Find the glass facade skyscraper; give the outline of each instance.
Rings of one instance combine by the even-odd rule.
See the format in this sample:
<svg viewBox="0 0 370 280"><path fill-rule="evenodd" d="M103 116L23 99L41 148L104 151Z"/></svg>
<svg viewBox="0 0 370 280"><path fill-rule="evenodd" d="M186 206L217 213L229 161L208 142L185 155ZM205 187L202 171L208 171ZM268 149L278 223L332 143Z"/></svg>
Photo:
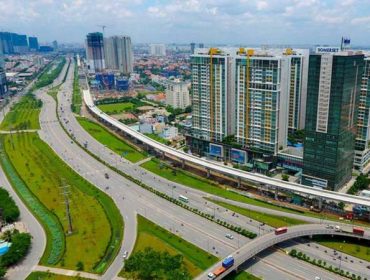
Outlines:
<svg viewBox="0 0 370 280"><path fill-rule="evenodd" d="M361 54L355 54L347 52L329 54L318 54L310 55L309 63L308 78L305 134L302 183L306 185L336 190L345 184L351 178L354 155L357 115L357 111L360 95L361 82L364 64L364 56Z"/></svg>

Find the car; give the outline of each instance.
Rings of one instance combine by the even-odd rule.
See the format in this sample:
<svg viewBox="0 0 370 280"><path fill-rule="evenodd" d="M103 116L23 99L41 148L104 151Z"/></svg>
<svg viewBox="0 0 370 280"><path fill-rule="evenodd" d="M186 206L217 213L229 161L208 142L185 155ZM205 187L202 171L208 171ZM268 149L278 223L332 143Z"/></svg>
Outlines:
<svg viewBox="0 0 370 280"><path fill-rule="evenodd" d="M105 173L105 178L108 179L109 179L109 174L107 173Z"/></svg>
<svg viewBox="0 0 370 280"><path fill-rule="evenodd" d="M233 235L228 233L228 234L225 235L225 237L232 240L233 238L234 240L234 236Z"/></svg>
<svg viewBox="0 0 370 280"><path fill-rule="evenodd" d="M367 268L370 269L370 265L368 265Z"/></svg>
<svg viewBox="0 0 370 280"><path fill-rule="evenodd" d="M128 251L124 251L123 256L124 259L126 259L128 255Z"/></svg>
<svg viewBox="0 0 370 280"><path fill-rule="evenodd" d="M207 277L208 275L208 279L212 280L216 278L217 277L213 274L215 273L209 272L211 273L208 273Z"/></svg>
<svg viewBox="0 0 370 280"><path fill-rule="evenodd" d="M315 280L321 280L321 279L318 275L317 277L316 275Z"/></svg>

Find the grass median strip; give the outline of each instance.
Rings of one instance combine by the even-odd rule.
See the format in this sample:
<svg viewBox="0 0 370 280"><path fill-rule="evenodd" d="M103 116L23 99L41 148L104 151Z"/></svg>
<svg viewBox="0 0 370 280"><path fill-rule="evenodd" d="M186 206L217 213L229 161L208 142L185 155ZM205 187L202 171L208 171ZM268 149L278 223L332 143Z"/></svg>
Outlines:
<svg viewBox="0 0 370 280"><path fill-rule="evenodd" d="M71 107L73 112L77 114L80 114L82 103L81 91L79 85L79 81L78 68L77 63L75 63L74 74L73 88L72 101Z"/></svg>
<svg viewBox="0 0 370 280"><path fill-rule="evenodd" d="M28 93L21 98L19 102L13 105L9 112L5 117L3 121L0 126L0 130L17 130L36 129L40 129L39 119L39 115L42 104L41 100L36 99L34 95L30 93Z"/></svg>
<svg viewBox="0 0 370 280"><path fill-rule="evenodd" d="M28 280L83 280L88 279L78 276L71 276L54 274L50 272L33 272L25 279Z"/></svg>
<svg viewBox="0 0 370 280"><path fill-rule="evenodd" d="M121 244L123 224L122 218L114 203L109 197L86 181L76 173L57 156L46 143L41 140L36 133L21 133L3 136L5 152L25 188L26 192L38 202L37 208L43 209L39 216L46 215L44 220L38 216L42 223L45 219L49 224L45 232L49 235L55 231L47 242L51 249L47 249L41 260L41 264L76 269L78 263L82 263L85 271L100 273L104 271L117 253ZM62 186L67 186L73 230L73 234L67 234L69 226L67 220ZM55 244L59 245L55 251Z"/></svg>
<svg viewBox="0 0 370 280"><path fill-rule="evenodd" d="M366 240L360 240L353 238L348 237L348 238L341 237L335 236L337 237L317 236L312 238L313 240L327 247L344 253L370 262L370 241Z"/></svg>
<svg viewBox="0 0 370 280"><path fill-rule="evenodd" d="M91 136L104 145L105 145L110 149L121 156L134 163L140 161L147 156L138 151L132 146L128 144L120 139L115 135L99 124L85 118L81 117L77 117L77 119L80 124Z"/></svg>
<svg viewBox="0 0 370 280"><path fill-rule="evenodd" d="M139 215L137 218L138 220L138 228L137 237L133 253L144 250L146 247L150 247L157 251L166 251L172 255L181 254L184 258L185 266L190 273L192 277L194 277L215 263L218 259L214 256L174 234ZM124 270L120 273L123 277L125 275Z"/></svg>
<svg viewBox="0 0 370 280"><path fill-rule="evenodd" d="M290 226L304 224L307 222L300 220L293 218L275 215L265 213L244 208L227 203L210 199L207 199L210 201L218 205L247 217L265 224L276 228L286 226Z"/></svg>

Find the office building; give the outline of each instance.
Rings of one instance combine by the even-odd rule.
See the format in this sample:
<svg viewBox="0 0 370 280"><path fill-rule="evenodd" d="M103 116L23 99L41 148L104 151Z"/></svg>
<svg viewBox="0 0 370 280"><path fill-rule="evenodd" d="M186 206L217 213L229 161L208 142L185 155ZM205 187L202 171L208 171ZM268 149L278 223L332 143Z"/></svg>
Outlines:
<svg viewBox="0 0 370 280"><path fill-rule="evenodd" d="M191 43L190 46L191 54L194 54L195 48L195 43Z"/></svg>
<svg viewBox="0 0 370 280"><path fill-rule="evenodd" d="M29 50L32 51L38 51L39 48L38 39L37 37L30 37L28 38L29 44Z"/></svg>
<svg viewBox="0 0 370 280"><path fill-rule="evenodd" d="M342 52L337 49L332 52L326 48L318 48L316 54L310 55L307 94L307 99L305 129L305 134L302 183L309 186L318 187L333 190L337 190L350 180L353 166L357 116L358 106L360 99L361 82L364 65L364 58L362 54L347 51Z"/></svg>
<svg viewBox="0 0 370 280"><path fill-rule="evenodd" d="M128 75L133 72L133 53L132 48L131 41L130 37L126 36L112 36L114 37L104 38L104 48L105 60L106 68L112 70L117 70L124 75Z"/></svg>
<svg viewBox="0 0 370 280"><path fill-rule="evenodd" d="M11 38L13 46L14 53L23 54L28 52L29 50L27 36L14 33L11 33Z"/></svg>
<svg viewBox="0 0 370 280"><path fill-rule="evenodd" d="M52 43L52 46L55 52L56 51L58 50L58 43L55 39Z"/></svg>
<svg viewBox="0 0 370 280"><path fill-rule="evenodd" d="M203 43L199 43L199 48L204 48L204 44Z"/></svg>
<svg viewBox="0 0 370 280"><path fill-rule="evenodd" d="M4 54L13 54L14 52L13 44L12 41L12 37L10 32L0 32L0 39L2 47L2 50Z"/></svg>
<svg viewBox="0 0 370 280"><path fill-rule="evenodd" d="M182 81L178 80L168 80L166 86L166 105L168 105L174 108L177 108L184 109L190 105L190 101L189 90L190 84L187 82Z"/></svg>
<svg viewBox="0 0 370 280"><path fill-rule="evenodd" d="M370 161L370 149L369 145L370 137L370 57L366 57L364 63L364 71L362 77L362 81L361 85L360 96L358 105L357 126L357 131L355 143L355 147L354 168L362 172L367 165Z"/></svg>
<svg viewBox="0 0 370 280"><path fill-rule="evenodd" d="M150 55L153 56L165 56L166 54L166 46L163 44L151 44L150 47Z"/></svg>
<svg viewBox="0 0 370 280"><path fill-rule="evenodd" d="M86 45L86 54L88 66L88 69L90 73L102 72L105 68L104 49L104 47L103 34L99 32L94 32L96 33L91 33L87 34Z"/></svg>

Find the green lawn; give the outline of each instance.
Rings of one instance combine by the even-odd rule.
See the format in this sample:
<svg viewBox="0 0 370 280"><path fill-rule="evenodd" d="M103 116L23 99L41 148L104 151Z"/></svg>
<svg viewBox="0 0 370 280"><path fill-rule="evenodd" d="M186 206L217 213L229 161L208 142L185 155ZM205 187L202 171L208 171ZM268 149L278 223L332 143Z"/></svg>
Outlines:
<svg viewBox="0 0 370 280"><path fill-rule="evenodd" d="M138 228L137 237L134 249L135 252L145 249L147 247L151 247L155 250L160 251L167 251L171 254L179 254L183 255L186 268L188 269L192 277L196 276L204 270L213 265L218 259L214 256L209 254L205 251L177 236L139 215L137 218L138 220ZM124 271L122 271L120 275L124 275Z"/></svg>
<svg viewBox="0 0 370 280"><path fill-rule="evenodd" d="M212 181L204 179L189 172L178 169L175 168L176 172L173 172L174 168L171 167L163 163L160 163L157 159L153 159L146 162L140 166L154 173L167 179L190 187L196 189L215 195L237 201L266 208L298 214L302 214L301 212L293 209L289 209L285 208L262 201L256 199L250 198L232 191L232 188L229 189L225 187L214 184Z"/></svg>
<svg viewBox="0 0 370 280"><path fill-rule="evenodd" d="M14 104L9 112L5 117L3 121L0 126L0 130L14 130L35 129L40 129L39 119L39 115L42 104L41 100L36 99L33 94L28 94L23 96L18 103Z"/></svg>
<svg viewBox="0 0 370 280"><path fill-rule="evenodd" d="M217 201L211 199L207 199L209 200L216 204L235 212L250 218L252 219L276 228L286 226L290 226L303 224L307 223L305 222L304 221L288 217L273 215L244 208L233 205L228 203Z"/></svg>
<svg viewBox="0 0 370 280"><path fill-rule="evenodd" d="M132 162L137 162L147 157L138 151L133 147L122 140L115 135L110 132L105 128L99 124L82 117L76 117L81 126L93 137L98 141L105 145L110 149L121 156Z"/></svg>
<svg viewBox="0 0 370 280"><path fill-rule="evenodd" d="M98 109L99 108L104 112L108 114L118 114L124 112L132 111L134 108L134 104L130 102L122 102L124 103L120 103L104 104L98 105Z"/></svg>
<svg viewBox="0 0 370 280"><path fill-rule="evenodd" d="M33 272L25 279L28 280L84 280L88 278L79 277L67 276L63 275L59 275L48 272Z"/></svg>
<svg viewBox="0 0 370 280"><path fill-rule="evenodd" d="M145 135L156 141L166 145L169 145L170 143L171 142L161 137L160 136L153 133L146 133Z"/></svg>
<svg viewBox="0 0 370 280"><path fill-rule="evenodd" d="M347 254L370 262L370 241L362 240L358 240L354 238L333 237L322 236L318 237L314 237L313 239L320 244L325 246Z"/></svg>
<svg viewBox="0 0 370 280"><path fill-rule="evenodd" d="M65 240L61 247L61 256L57 257L55 262L50 262L50 251L55 242L63 242L63 240L51 240L49 235L50 231L57 231L57 228L45 229L48 236L48 245L40 262L44 265L53 265L75 270L78 262L83 262L85 271L100 273L106 269L117 253L121 243L123 232L123 220L112 199L86 181L76 173L59 158L46 143L41 140L36 133L19 133L10 135L4 135L4 147L9 159L20 177L34 196L38 198L46 213L57 219L57 227L61 227ZM68 186L68 192L73 229L73 235L66 234L68 230L68 223L66 217L66 212L61 188L62 184ZM37 217L42 221L42 217Z"/></svg>

